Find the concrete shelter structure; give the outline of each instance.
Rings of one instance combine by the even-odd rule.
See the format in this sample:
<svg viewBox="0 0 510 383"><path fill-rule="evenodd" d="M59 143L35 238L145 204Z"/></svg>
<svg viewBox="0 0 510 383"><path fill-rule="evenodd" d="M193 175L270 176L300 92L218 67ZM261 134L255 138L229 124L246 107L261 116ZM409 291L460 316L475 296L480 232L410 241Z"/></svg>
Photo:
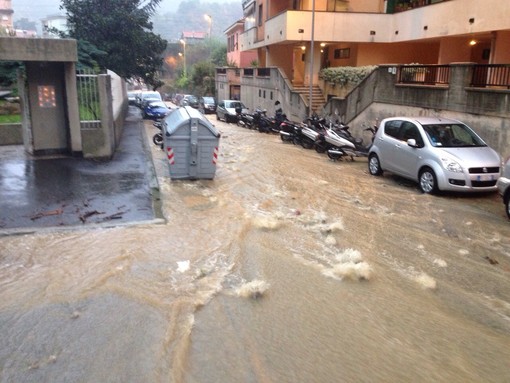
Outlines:
<svg viewBox="0 0 510 383"><path fill-rule="evenodd" d="M82 148L76 79L77 44L75 39L43 39L0 37L0 61L21 61L25 63L26 69L26 79L20 78L18 84L22 106L22 118L23 140L26 151L32 154L62 153L81 154Z"/></svg>

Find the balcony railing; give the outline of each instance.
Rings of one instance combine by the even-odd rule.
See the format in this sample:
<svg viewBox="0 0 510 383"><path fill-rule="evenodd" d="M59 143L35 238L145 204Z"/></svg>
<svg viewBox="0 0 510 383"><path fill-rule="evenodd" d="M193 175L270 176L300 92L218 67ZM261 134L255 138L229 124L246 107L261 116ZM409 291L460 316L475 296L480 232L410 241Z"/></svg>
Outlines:
<svg viewBox="0 0 510 383"><path fill-rule="evenodd" d="M448 85L450 81L450 65L404 65L398 67L397 82L399 84L425 85L440 86ZM510 89L510 64L494 64L490 65L474 64L473 69L470 87L481 88L497 88Z"/></svg>
<svg viewBox="0 0 510 383"><path fill-rule="evenodd" d="M472 87L491 87L495 88L499 87L503 88L510 89L510 64L494 64L492 65L478 65L474 66L471 84Z"/></svg>
<svg viewBox="0 0 510 383"><path fill-rule="evenodd" d="M398 66L398 72L397 83L402 84L431 85L448 85L450 76L450 67L447 65L408 65L404 66Z"/></svg>

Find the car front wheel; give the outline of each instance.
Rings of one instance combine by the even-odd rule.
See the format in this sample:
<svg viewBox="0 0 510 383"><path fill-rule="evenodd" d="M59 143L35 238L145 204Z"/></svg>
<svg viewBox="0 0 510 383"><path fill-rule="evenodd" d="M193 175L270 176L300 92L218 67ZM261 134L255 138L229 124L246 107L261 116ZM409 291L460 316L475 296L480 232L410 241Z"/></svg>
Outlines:
<svg viewBox="0 0 510 383"><path fill-rule="evenodd" d="M380 165L379 157L375 154L370 154L368 161L368 169L370 174L374 176L377 176L382 175L383 171Z"/></svg>
<svg viewBox="0 0 510 383"><path fill-rule="evenodd" d="M419 178L419 184L420 190L424 193L430 194L434 194L438 191L436 175L432 169L427 167L420 171Z"/></svg>
<svg viewBox="0 0 510 383"><path fill-rule="evenodd" d="M507 216L510 220L510 194L507 193L504 200L506 211Z"/></svg>

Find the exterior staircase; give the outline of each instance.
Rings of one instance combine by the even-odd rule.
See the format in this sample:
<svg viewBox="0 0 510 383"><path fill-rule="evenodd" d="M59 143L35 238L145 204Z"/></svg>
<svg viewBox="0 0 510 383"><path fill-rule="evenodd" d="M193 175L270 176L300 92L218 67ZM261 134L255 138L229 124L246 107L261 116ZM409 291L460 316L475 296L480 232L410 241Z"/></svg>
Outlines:
<svg viewBox="0 0 510 383"><path fill-rule="evenodd" d="M318 86L312 86L312 101L311 103L312 111L315 111L320 114L320 112L326 103L326 100L321 90ZM309 86L301 84L294 85L294 90L303 96L305 102L309 104L310 89Z"/></svg>

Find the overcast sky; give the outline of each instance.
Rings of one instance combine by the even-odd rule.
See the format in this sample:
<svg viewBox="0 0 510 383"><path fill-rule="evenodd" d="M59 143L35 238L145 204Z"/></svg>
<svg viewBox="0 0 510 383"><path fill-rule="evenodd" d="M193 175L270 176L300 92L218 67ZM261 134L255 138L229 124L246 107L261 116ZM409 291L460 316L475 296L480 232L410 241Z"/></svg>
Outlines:
<svg viewBox="0 0 510 383"><path fill-rule="evenodd" d="M59 8L60 4L60 0L12 0L11 4L14 11L13 18L13 22L22 18L27 18L33 21L39 22L42 19L48 16L63 13ZM182 0L162 0L157 11L163 13L175 11ZM213 0L216 2L221 2L224 0ZM204 2L209 2L207 1L201 0Z"/></svg>

